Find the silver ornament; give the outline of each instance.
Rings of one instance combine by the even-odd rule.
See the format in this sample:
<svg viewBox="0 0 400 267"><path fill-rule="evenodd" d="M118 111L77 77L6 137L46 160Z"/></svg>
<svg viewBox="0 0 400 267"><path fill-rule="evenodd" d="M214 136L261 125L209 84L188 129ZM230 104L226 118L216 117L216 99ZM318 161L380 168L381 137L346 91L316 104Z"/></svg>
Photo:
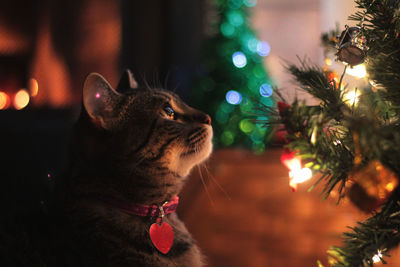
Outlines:
<svg viewBox="0 0 400 267"><path fill-rule="evenodd" d="M350 27L346 24L346 29L342 32L340 36L338 36L337 47L337 51L336 55L338 60L350 65L350 66L354 66L363 63L366 57L366 51L368 50L366 37L362 33L362 27Z"/></svg>

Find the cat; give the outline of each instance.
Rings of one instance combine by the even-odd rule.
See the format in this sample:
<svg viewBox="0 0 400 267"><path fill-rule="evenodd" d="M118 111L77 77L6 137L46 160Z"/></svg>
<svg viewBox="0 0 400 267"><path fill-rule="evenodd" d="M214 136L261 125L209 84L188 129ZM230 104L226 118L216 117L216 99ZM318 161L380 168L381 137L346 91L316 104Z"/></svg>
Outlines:
<svg viewBox="0 0 400 267"><path fill-rule="evenodd" d="M162 209L162 204L176 199L191 169L208 158L212 150L212 127L209 115L188 106L174 93L163 89L139 87L131 72L126 70L115 90L100 74L93 73L88 76L83 86L83 102L81 114L75 126L71 144L71 158L68 178L65 185L63 201L56 213L43 219L34 227L37 234L31 240L28 247L35 247L35 253L29 252L30 266L133 266L168 267L172 266L193 267L204 266L204 258L199 248L184 225L173 210L163 216L164 210L158 212L156 216L140 216L127 211L124 206L145 207L153 206ZM163 223L169 225L173 232L172 245L167 252L160 250L149 235L150 228L155 224L159 227Z"/></svg>

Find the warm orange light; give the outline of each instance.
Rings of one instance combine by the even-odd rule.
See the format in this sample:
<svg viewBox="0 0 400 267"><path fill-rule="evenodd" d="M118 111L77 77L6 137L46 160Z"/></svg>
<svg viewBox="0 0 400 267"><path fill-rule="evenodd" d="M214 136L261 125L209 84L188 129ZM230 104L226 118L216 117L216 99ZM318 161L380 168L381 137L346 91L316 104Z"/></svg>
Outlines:
<svg viewBox="0 0 400 267"><path fill-rule="evenodd" d="M324 63L325 61L325 65L330 66L332 65L332 60L329 58L325 58Z"/></svg>
<svg viewBox="0 0 400 267"><path fill-rule="evenodd" d="M26 107L28 104L30 100L30 99L29 95L27 91L23 89L22 89L18 91L14 98L14 105L15 109L20 110Z"/></svg>
<svg viewBox="0 0 400 267"><path fill-rule="evenodd" d="M39 91L38 84L38 83L36 79L32 78L30 80L29 78L28 86L30 93L31 96L34 97L38 94L38 89Z"/></svg>
<svg viewBox="0 0 400 267"><path fill-rule="evenodd" d="M312 173L311 169L307 168L302 168L302 162L301 157L296 157L294 152L286 151L281 157L281 161L289 170L289 185L292 189L293 191L297 191L297 185L304 182L312 178Z"/></svg>
<svg viewBox="0 0 400 267"><path fill-rule="evenodd" d="M381 261L381 259L383 256L380 250L379 251L378 249L377 254L374 255L372 259L373 261L373 263L377 263Z"/></svg>
<svg viewBox="0 0 400 267"><path fill-rule="evenodd" d="M282 153L281 160L281 161L289 170L300 169L301 167L301 159L300 157L296 157L294 152L292 151L285 151L283 155Z"/></svg>
<svg viewBox="0 0 400 267"><path fill-rule="evenodd" d="M5 109L7 109L9 105L9 98L7 94L3 92L0 91L0 110Z"/></svg>

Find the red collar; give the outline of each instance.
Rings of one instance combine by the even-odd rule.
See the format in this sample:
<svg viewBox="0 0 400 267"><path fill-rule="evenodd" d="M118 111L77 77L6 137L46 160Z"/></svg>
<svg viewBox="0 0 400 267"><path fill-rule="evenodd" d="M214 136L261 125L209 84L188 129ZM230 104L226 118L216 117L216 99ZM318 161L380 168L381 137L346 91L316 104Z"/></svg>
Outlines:
<svg viewBox="0 0 400 267"><path fill-rule="evenodd" d="M175 196L173 199L161 205L147 205L133 204L123 201L119 199L107 197L100 198L108 204L117 208L126 213L139 216L158 217L164 217L164 215L172 213L176 211L179 201L179 196Z"/></svg>

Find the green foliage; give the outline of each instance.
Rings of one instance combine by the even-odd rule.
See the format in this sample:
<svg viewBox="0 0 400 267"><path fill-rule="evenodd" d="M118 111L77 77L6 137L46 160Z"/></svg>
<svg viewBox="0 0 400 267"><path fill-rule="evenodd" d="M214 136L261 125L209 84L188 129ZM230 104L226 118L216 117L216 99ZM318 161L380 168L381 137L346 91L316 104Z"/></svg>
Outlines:
<svg viewBox="0 0 400 267"><path fill-rule="evenodd" d="M201 76L194 91L194 98L198 107L211 115L213 120L214 136L214 141L217 147L230 146L238 146L249 147L258 152L263 151L271 136L269 126L261 127L249 118L255 107L253 99L267 106L274 106L272 98L260 95L260 87L265 84L267 93L272 89L270 79L263 64L265 54L261 51L263 43L258 40L250 26L249 17L249 8L257 2L253 0L219 0L215 2L215 7L219 17L214 25L214 33L205 44L205 60L201 72ZM241 95L241 102L232 104L226 100L226 94L232 90ZM237 52L242 53L246 62L240 61L236 67L233 61L233 55ZM256 119L263 120L269 120L264 115Z"/></svg>
<svg viewBox="0 0 400 267"><path fill-rule="evenodd" d="M320 105L310 107L296 100L290 107L283 110L278 114L265 110L268 115L275 116L273 120L283 123L288 133L289 148L299 154L320 178L317 183L324 181L323 194L326 198L336 186L339 193L339 200L344 197L346 184L350 172L358 170L354 167L355 147L359 148L361 153L361 168L373 160L377 160L400 176L400 44L400 2L393 0L355 0L360 11L349 18L357 21L364 29L363 33L368 39L367 68L370 78L376 84L377 92L367 88L358 88L361 94L358 104L351 104L346 98L346 86L342 84L343 75L338 83L328 80L323 70L304 61L300 61L300 67L289 64L288 69L304 90L320 101ZM328 251L331 265L335 267L352 266L374 266L374 260L384 263L389 250L400 245L400 190L398 187L378 212L343 235L343 246L333 247ZM353 137L356 132L360 140L355 143ZM326 35L324 43L329 43L329 35Z"/></svg>

